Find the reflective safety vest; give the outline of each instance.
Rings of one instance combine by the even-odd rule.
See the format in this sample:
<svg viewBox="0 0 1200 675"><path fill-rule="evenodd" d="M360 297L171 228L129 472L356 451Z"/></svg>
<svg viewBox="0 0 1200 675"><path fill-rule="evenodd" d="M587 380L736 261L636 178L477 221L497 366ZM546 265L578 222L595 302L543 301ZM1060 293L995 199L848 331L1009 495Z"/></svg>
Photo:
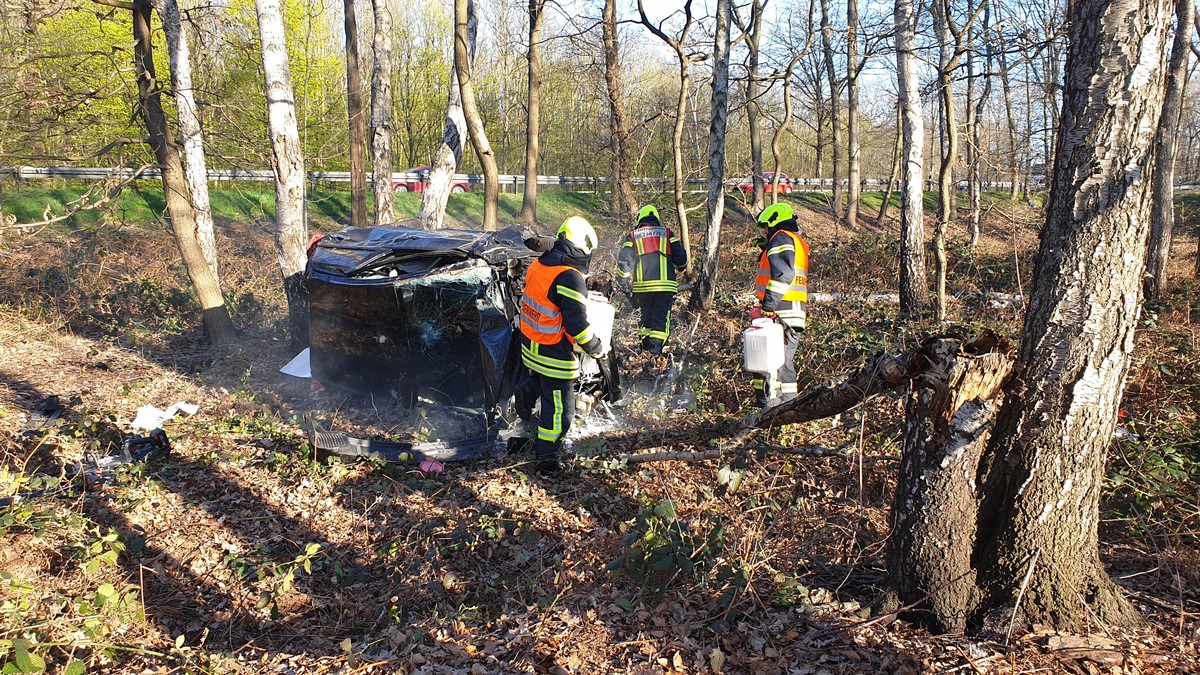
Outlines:
<svg viewBox="0 0 1200 675"><path fill-rule="evenodd" d="M574 269L566 265L556 266L547 266L536 260L528 268L520 311L521 333L535 343L549 345L558 343L565 336L560 308L552 304L548 297L551 285L562 271Z"/></svg>
<svg viewBox="0 0 1200 675"><path fill-rule="evenodd" d="M807 301L807 283L809 259L809 246L798 233L788 230L782 230L771 239L766 250L762 253L756 283L756 296L760 302L765 298L768 291L781 298L781 305L775 312L788 323L798 322L802 327L805 317L805 305ZM793 251L792 278L788 281L771 279L771 258L784 254L789 251ZM791 241L780 241L779 233L786 234Z"/></svg>

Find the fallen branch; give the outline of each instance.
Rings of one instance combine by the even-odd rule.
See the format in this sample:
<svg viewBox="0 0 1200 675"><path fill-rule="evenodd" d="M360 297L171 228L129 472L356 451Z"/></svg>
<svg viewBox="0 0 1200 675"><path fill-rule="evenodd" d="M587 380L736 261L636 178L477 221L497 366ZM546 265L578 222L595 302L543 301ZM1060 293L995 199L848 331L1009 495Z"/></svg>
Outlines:
<svg viewBox="0 0 1200 675"><path fill-rule="evenodd" d="M701 451L660 451L631 454L623 458L629 465L656 461L676 461L693 462L719 458L725 451L719 447ZM854 453L841 449L832 449L819 446L803 446L793 447L770 444L753 444L745 447L750 450L801 456L855 459ZM900 456L864 456L861 461L868 462L899 461Z"/></svg>
<svg viewBox="0 0 1200 675"><path fill-rule="evenodd" d="M792 400L771 408L727 423L706 437L713 438L728 437L727 441L707 450L688 452L652 452L628 454L620 458L630 463L642 463L652 461L695 461L718 458L741 447L758 431L786 424L798 424L831 417L850 410L876 396L905 386L931 364L930 356L936 352L946 336L929 337L918 347L893 355L880 353L855 370L809 387ZM961 346L970 353L986 353L1003 340L998 336L988 333ZM681 442L697 443L707 439L681 439ZM873 461L884 461L883 457Z"/></svg>

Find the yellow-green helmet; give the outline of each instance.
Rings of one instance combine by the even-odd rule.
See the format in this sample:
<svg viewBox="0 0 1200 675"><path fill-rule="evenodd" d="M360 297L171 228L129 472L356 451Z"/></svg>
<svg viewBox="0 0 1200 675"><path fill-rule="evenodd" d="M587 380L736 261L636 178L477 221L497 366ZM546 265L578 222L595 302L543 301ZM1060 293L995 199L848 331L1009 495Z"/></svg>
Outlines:
<svg viewBox="0 0 1200 675"><path fill-rule="evenodd" d="M759 215L757 221L758 225L764 227L773 227L789 220L794 220L796 216L794 211L790 204L782 202L766 207Z"/></svg>
<svg viewBox="0 0 1200 675"><path fill-rule="evenodd" d="M637 216L637 222L639 223L648 218L653 218L655 222L661 222L658 210L654 205L646 205L641 208Z"/></svg>
<svg viewBox="0 0 1200 675"><path fill-rule="evenodd" d="M587 220L578 216L570 216L563 223L557 231L557 236L571 243L588 255L594 251L598 243L598 238L593 228Z"/></svg>

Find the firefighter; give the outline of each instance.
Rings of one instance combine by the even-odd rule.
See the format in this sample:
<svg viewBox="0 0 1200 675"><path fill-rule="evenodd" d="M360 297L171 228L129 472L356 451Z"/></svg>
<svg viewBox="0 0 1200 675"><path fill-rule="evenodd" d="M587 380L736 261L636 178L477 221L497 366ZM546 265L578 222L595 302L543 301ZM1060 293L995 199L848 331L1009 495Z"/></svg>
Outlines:
<svg viewBox="0 0 1200 675"><path fill-rule="evenodd" d="M617 277L624 291L630 293L640 311L640 320L638 332L643 350L660 356L670 333L670 314L677 288L676 273L687 265L687 252L670 229L662 225L658 211L654 205L645 205L639 212L636 226L627 236L618 255Z"/></svg>
<svg viewBox="0 0 1200 675"><path fill-rule="evenodd" d="M809 245L799 234L797 220L793 209L788 203L778 203L763 209L757 220L759 226L766 228L765 242L760 258L756 286L757 305L751 310L751 319L770 318L783 324L785 340L785 362L777 373L768 380L757 374L754 378L756 401L763 408L796 398L798 391L794 359L806 320L807 286L809 262Z"/></svg>
<svg viewBox="0 0 1200 675"><path fill-rule="evenodd" d="M532 418L532 400L540 396L540 411L537 440L534 445L537 471L544 473L561 471L560 454L563 440L571 425L575 410L574 381L578 375L580 366L575 354L574 345L595 358L603 358L609 349L600 337L592 335L586 311L587 292L584 278L597 243L597 236L591 225L583 217L571 216L560 226L553 247L531 264L527 272L520 310L520 340L523 364L530 370L530 377L517 389L516 410L523 419Z"/></svg>

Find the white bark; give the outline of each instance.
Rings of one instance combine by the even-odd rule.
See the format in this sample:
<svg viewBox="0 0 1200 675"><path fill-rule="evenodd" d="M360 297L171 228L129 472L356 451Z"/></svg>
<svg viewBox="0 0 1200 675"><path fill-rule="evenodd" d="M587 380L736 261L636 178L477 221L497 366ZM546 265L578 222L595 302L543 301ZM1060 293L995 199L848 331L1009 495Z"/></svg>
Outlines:
<svg viewBox="0 0 1200 675"><path fill-rule="evenodd" d="M276 213L275 247L287 294L294 341L306 341L307 302L301 279L306 261L307 231L304 215L305 185L305 169L299 138L293 91L287 52L281 0L256 0L268 111L268 125L272 150L272 162L275 173Z"/></svg>
<svg viewBox="0 0 1200 675"><path fill-rule="evenodd" d="M374 60L371 89L371 118L370 122L374 195L374 224L378 226L394 221L394 195L392 187L392 161L391 138L392 123L391 108L392 97L391 86L392 22L391 9L385 0L372 0L375 23L373 42Z"/></svg>
<svg viewBox="0 0 1200 675"><path fill-rule="evenodd" d="M691 301L692 306L698 308L711 308L715 295L715 281L719 266L720 238L725 196L724 184L726 127L728 116L728 94L730 39L729 33L730 15L730 0L718 0L716 8L717 17L714 41L714 59L707 187L707 210L708 222L699 276Z"/></svg>
<svg viewBox="0 0 1200 675"><path fill-rule="evenodd" d="M915 37L917 18L913 0L896 0L895 14L897 65L903 140L900 280L901 314L910 314L919 311L925 305L927 290L924 256L923 189L924 123L918 76L916 70Z"/></svg>
<svg viewBox="0 0 1200 675"><path fill-rule="evenodd" d="M183 151L184 177L190 191L192 204L195 214L198 241L205 259L212 271L214 278L219 284L219 269L215 238L215 227L207 187L207 173L202 130L193 91L189 48L186 34L182 29L180 13L176 0L152 0L152 5L160 16L167 42L172 86L178 114L179 136Z"/></svg>
<svg viewBox="0 0 1200 675"><path fill-rule="evenodd" d="M439 229L443 227L447 201L452 189L453 177L460 163L465 140L467 136L467 127L458 77L452 67L449 94L443 140L433 160L427 183L422 194L422 202L419 218L424 229ZM476 49L477 20L474 12L470 10L468 24L468 56L473 68Z"/></svg>

